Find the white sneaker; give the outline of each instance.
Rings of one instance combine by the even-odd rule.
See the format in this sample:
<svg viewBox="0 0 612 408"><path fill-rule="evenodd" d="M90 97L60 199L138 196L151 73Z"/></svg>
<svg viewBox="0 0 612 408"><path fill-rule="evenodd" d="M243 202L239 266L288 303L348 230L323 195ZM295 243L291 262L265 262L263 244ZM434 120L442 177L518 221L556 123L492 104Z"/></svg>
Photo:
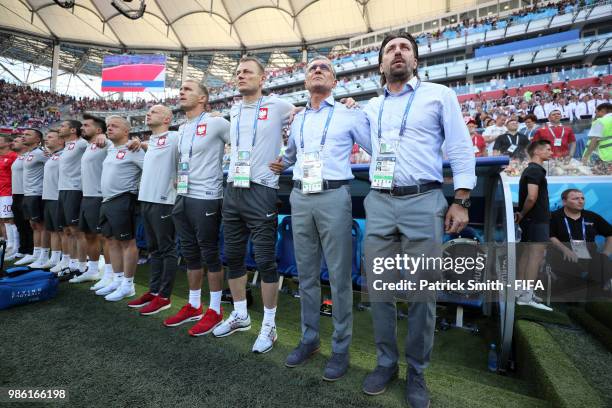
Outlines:
<svg viewBox="0 0 612 408"><path fill-rule="evenodd" d="M16 259L17 258L16 256L17 254L13 252L14 253L9 253L7 252L8 255L5 256L5 261L10 262Z"/></svg>
<svg viewBox="0 0 612 408"><path fill-rule="evenodd" d="M105 296L115 291L121 284L121 280L117 280L113 279L109 284L96 291L96 295L103 296Z"/></svg>
<svg viewBox="0 0 612 408"><path fill-rule="evenodd" d="M42 264L39 268L42 269L49 269L49 270L57 265L57 263L56 262L52 262L50 258L48 261Z"/></svg>
<svg viewBox="0 0 612 408"><path fill-rule="evenodd" d="M112 278L108 279L106 279L102 278L102 279L97 282L97 283L90 287L90 290L95 291L96 291L105 287L106 286L110 285L112 281Z"/></svg>
<svg viewBox="0 0 612 408"><path fill-rule="evenodd" d="M232 311L229 317L216 327L213 331L213 335L216 337L223 337L228 336L232 334L237 331L248 331L251 327L251 323L249 315L247 314L246 318L241 318L236 311Z"/></svg>
<svg viewBox="0 0 612 408"><path fill-rule="evenodd" d="M69 283L80 283L92 281L96 281L100 279L99 273L95 272L86 272L82 274L77 276L76 276L69 280Z"/></svg>
<svg viewBox="0 0 612 408"><path fill-rule="evenodd" d="M36 262L37 258L30 254L26 255L20 260L16 262L15 261L15 265L23 266L24 265L30 264Z"/></svg>
<svg viewBox="0 0 612 408"><path fill-rule="evenodd" d="M15 255L16 258L23 258L25 255L21 253L17 252Z"/></svg>
<svg viewBox="0 0 612 408"><path fill-rule="evenodd" d="M59 263L52 268L51 268L50 272L57 273L68 266L68 262L64 259L62 259Z"/></svg>
<svg viewBox="0 0 612 408"><path fill-rule="evenodd" d="M520 298L518 298L516 304L518 305L525 306L529 306L540 310L547 311L553 311L553 309L541 303L536 302L534 299L527 300Z"/></svg>
<svg viewBox="0 0 612 408"><path fill-rule="evenodd" d="M260 332L253 346L252 350L254 353L258 353L262 354L272 350L274 342L277 340L277 336L276 327L268 324L264 324L261 328Z"/></svg>
<svg viewBox="0 0 612 408"><path fill-rule="evenodd" d="M49 259L45 260L41 260L39 259L35 262L30 264L29 267L35 269L45 269L45 267L50 261Z"/></svg>
<svg viewBox="0 0 612 408"><path fill-rule="evenodd" d="M127 285L121 284L116 290L106 296L105 295L105 300L115 302L123 299L127 297L131 297L135 296L135 290L134 285Z"/></svg>

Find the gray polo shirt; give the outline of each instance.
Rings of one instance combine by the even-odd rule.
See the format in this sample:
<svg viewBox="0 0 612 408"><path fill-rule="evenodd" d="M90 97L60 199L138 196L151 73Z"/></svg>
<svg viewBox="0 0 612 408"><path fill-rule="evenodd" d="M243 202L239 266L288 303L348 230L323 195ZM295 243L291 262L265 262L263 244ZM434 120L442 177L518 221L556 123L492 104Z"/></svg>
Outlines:
<svg viewBox="0 0 612 408"><path fill-rule="evenodd" d="M230 123L222 117L213 117L206 114L185 123L179 129L179 144L178 148L179 160L189 162L189 185L187 194L180 194L191 198L204 199L219 199L223 197L223 175L222 164L225 144L229 142Z"/></svg>
<svg viewBox="0 0 612 408"><path fill-rule="evenodd" d="M142 171L145 152L141 149L136 152L129 151L126 144L118 146L112 146L108 148L107 155L103 162L103 166L101 178L101 186L103 202L107 201L116 196L128 192L137 194Z"/></svg>
<svg viewBox="0 0 612 408"><path fill-rule="evenodd" d="M48 159L41 147L37 147L26 154L23 166L23 178L24 196L42 196L43 184L44 164Z"/></svg>
<svg viewBox="0 0 612 408"><path fill-rule="evenodd" d="M59 178L59 163L63 150L59 150L51 155L44 165L43 187L42 198L44 200L58 200L59 198L58 182Z"/></svg>
<svg viewBox="0 0 612 408"><path fill-rule="evenodd" d="M228 182L233 182L234 170L238 155L238 150L251 149L251 182L278 189L279 176L272 172L268 167L269 163L277 159L280 154L283 127L287 126L290 114L295 106L277 97L263 97L258 113L256 111L257 101L247 104L241 103L233 106L230 113L231 119L231 146L230 165L228 177ZM258 115L256 139L253 146L254 122L256 113ZM238 143L238 121L240 126L239 135L239 146Z"/></svg>
<svg viewBox="0 0 612 408"><path fill-rule="evenodd" d="M23 166L25 159L25 154L20 154L17 158L12 164L11 168L12 176L11 175L12 194L24 194L23 177Z"/></svg>
<svg viewBox="0 0 612 408"><path fill-rule="evenodd" d="M113 144L107 139L105 147L101 148L94 143L89 143L81 159L81 165L82 187L83 197L102 197L101 183L102 167L103 162L107 154L107 149Z"/></svg>
<svg viewBox="0 0 612 408"><path fill-rule="evenodd" d="M65 143L64 151L59 161L59 182L58 184L59 190L75 190L79 191L82 189L81 174L81 159L88 146L88 142L82 138L77 138L79 139Z"/></svg>
<svg viewBox="0 0 612 408"><path fill-rule="evenodd" d="M141 201L162 204L174 204L176 196L175 182L178 156L178 152L177 147L179 139L177 132L173 131L151 136L148 143L148 148L144 156L144 161L138 199Z"/></svg>

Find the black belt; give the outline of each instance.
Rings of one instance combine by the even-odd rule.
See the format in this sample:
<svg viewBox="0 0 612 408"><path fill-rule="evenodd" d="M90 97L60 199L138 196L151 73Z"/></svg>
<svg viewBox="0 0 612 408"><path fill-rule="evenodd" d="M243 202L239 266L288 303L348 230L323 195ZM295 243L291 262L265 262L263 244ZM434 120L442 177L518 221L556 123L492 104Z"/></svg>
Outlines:
<svg viewBox="0 0 612 408"><path fill-rule="evenodd" d="M328 190L340 188L341 186L348 185L350 181L351 180L323 180L322 190ZM302 181L300 180L294 180L293 183L294 188L302 190Z"/></svg>
<svg viewBox="0 0 612 408"><path fill-rule="evenodd" d="M437 182L432 182L418 185L406 186L393 186L391 190L383 189L374 189L380 193L389 194L392 196L403 196L422 193L432 190L441 188L442 184L436 181Z"/></svg>

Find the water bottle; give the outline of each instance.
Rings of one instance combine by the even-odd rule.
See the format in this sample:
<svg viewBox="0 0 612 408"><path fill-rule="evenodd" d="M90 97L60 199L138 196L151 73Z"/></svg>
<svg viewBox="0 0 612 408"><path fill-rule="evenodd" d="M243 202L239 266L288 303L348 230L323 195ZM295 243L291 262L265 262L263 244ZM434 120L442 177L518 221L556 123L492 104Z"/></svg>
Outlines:
<svg viewBox="0 0 612 408"><path fill-rule="evenodd" d="M488 357L488 367L489 371L493 372L497 372L498 366L498 364L496 346L493 342L490 346Z"/></svg>

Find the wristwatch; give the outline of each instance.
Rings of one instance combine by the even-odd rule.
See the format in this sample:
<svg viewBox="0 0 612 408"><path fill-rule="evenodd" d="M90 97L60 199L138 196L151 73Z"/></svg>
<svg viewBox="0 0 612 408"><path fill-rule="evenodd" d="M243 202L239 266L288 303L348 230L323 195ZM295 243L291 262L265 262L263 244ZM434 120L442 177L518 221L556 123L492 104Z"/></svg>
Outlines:
<svg viewBox="0 0 612 408"><path fill-rule="evenodd" d="M453 204L457 204L464 208L469 209L471 205L471 201L470 198L461 199L457 198L456 197L453 201Z"/></svg>

